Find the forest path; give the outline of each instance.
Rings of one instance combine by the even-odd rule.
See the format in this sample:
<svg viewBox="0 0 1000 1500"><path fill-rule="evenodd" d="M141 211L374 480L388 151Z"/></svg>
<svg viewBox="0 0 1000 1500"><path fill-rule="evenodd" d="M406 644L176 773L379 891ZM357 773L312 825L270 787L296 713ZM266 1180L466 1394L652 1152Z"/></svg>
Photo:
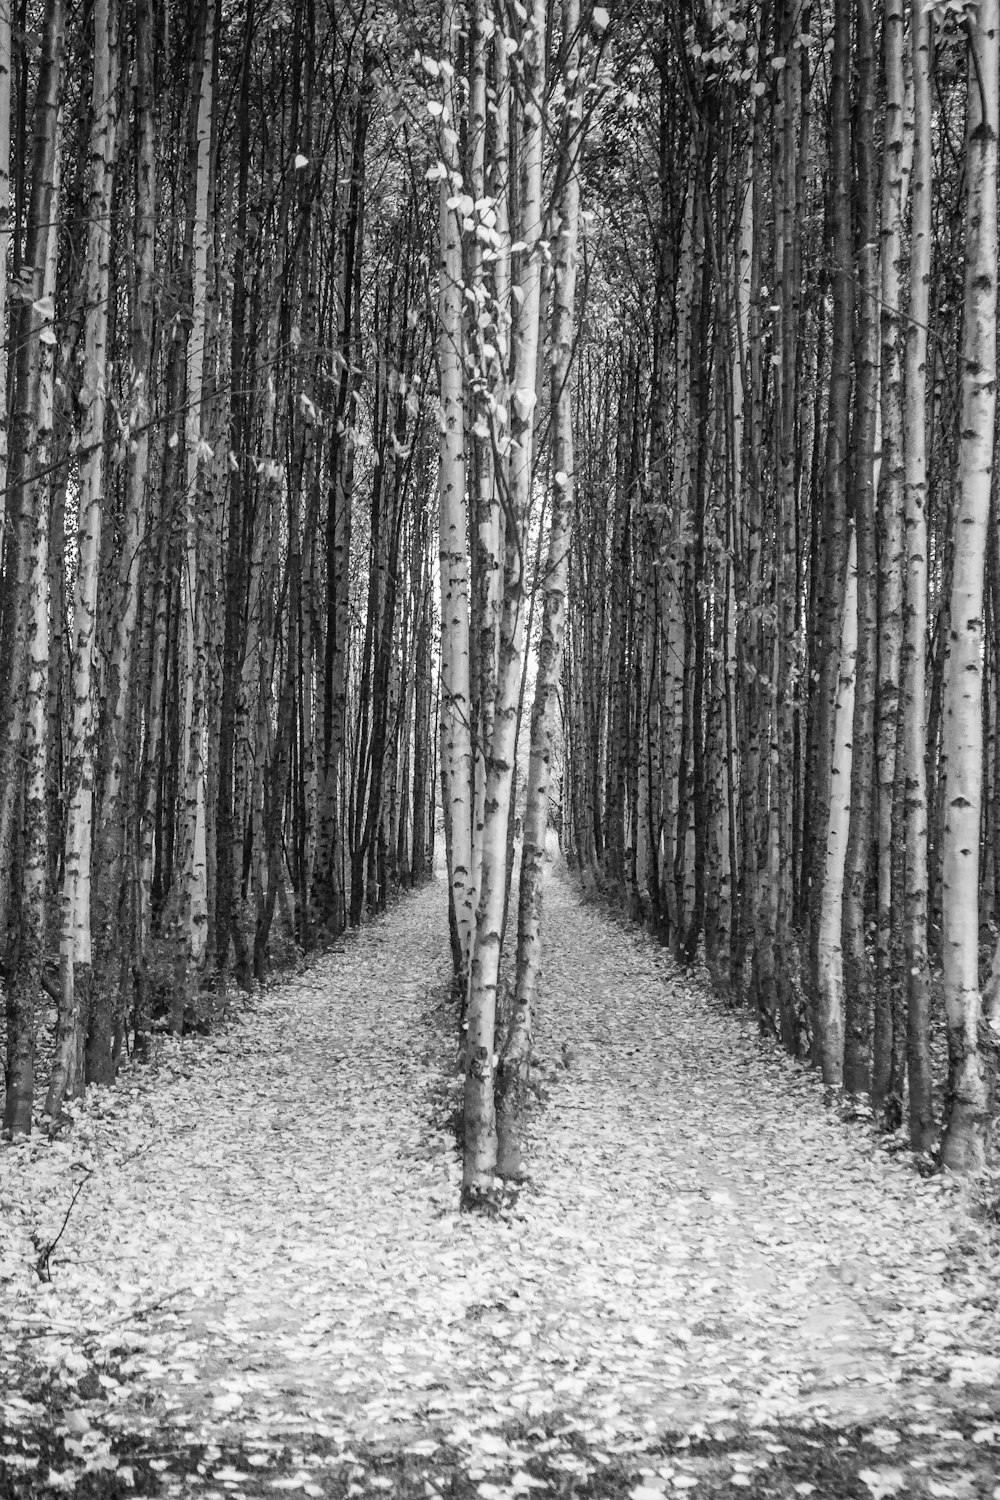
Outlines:
<svg viewBox="0 0 1000 1500"><path fill-rule="evenodd" d="M726 1448L751 1425L773 1438L788 1423L906 1422L934 1435L949 1404L967 1407L979 1470L1000 1442L998 1325L985 1248L970 1249L958 1200L935 1182L925 1183L823 1108L817 1084L676 971L648 939L580 901L561 875L549 880L537 1076L549 1100L531 1115L528 1151L532 1180L495 1220L456 1213L461 1167L444 1120L457 1099L451 1014L445 1003L447 935L442 882L431 883L298 976L282 983L213 1038L163 1043L153 1067L126 1072L116 1090L89 1094L69 1135L2 1154L0 1288L6 1318L0 1358L0 1414L25 1430L46 1410L81 1476L146 1443L138 1473L181 1494L195 1448L204 1459L197 1493L248 1493L284 1443L281 1488L340 1495L387 1488L349 1449L401 1453L425 1465L436 1445L464 1455L464 1482L489 1500L608 1465L690 1430ZM642 1479L648 1491L700 1483L693 1449ZM91 1170L51 1260L52 1283L37 1280L32 1244L52 1241L85 1168ZM759 1446L753 1458L725 1459L732 1484L775 1459ZM55 1385L17 1389L26 1352ZM543 1451L512 1439L533 1427L552 1436ZM324 1442L323 1483L305 1448Z"/></svg>

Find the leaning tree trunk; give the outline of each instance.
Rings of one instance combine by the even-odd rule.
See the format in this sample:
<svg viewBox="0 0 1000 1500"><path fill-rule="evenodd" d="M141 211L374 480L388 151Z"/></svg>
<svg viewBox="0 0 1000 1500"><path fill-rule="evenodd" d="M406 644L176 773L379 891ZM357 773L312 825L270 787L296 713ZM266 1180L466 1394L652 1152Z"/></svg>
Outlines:
<svg viewBox="0 0 1000 1500"><path fill-rule="evenodd" d="M982 694L984 578L993 466L996 383L998 116L1000 112L1000 0L984 0L967 18L969 55L965 222L966 226L964 319L958 492L953 515L954 556L950 598L950 637L944 697L943 762L945 817L943 835L942 904L942 947L949 1050L947 1120L942 1147L942 1164L959 1172L975 1171L984 1167L993 1088L993 1045L985 1035L979 977L979 867L982 784Z"/></svg>

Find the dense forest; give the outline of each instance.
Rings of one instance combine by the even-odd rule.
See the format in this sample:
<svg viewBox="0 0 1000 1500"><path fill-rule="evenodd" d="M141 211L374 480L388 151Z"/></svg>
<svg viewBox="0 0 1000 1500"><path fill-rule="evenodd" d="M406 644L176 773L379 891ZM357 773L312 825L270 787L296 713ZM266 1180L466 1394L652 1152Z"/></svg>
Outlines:
<svg viewBox="0 0 1000 1500"><path fill-rule="evenodd" d="M233 985L250 986L284 957L325 945L427 874L445 845L456 1003L465 1038L465 1196L523 1172L518 1126L529 1078L533 1008L544 949L541 872L550 829L587 891L621 903L685 964L705 963L718 990L841 1093L956 1171L977 1170L988 1148L1000 996L1000 533L995 485L999 0L665 0L609 10L585 0L351 0L12 0L0 8L0 290L8 358L0 363L0 944L6 1011L5 1133L29 1133L45 993L59 1013L44 1113L115 1075L123 1048L142 1054L154 1026L209 1025ZM939 1119L930 1045L939 1014L947 1019L948 1075Z"/></svg>

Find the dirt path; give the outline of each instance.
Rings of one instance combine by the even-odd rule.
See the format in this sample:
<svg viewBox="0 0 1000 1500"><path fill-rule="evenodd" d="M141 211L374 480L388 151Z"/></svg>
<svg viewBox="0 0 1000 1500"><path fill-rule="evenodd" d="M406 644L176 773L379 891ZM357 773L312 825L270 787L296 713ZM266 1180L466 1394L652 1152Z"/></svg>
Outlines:
<svg viewBox="0 0 1000 1500"><path fill-rule="evenodd" d="M985 1251L967 1255L958 1200L935 1183L925 1184L824 1110L815 1083L686 983L642 935L624 930L553 878L546 901L546 970L537 1044L545 1107L533 1113L529 1159L534 1179L498 1221L457 1214L460 1167L445 1118L456 1097L451 1020L442 1002L447 938L442 885L430 885L301 976L277 988L215 1038L163 1044L155 1067L126 1073L115 1091L90 1095L67 1136L0 1155L0 1291L6 1321L0 1350L1 1424L0 1494L48 1494L42 1424L58 1439L47 1468L82 1494L253 1494L273 1487L321 1494L438 1493L435 1463L451 1464L451 1491L494 1499L539 1487L599 1494L726 1484L750 1490L780 1471L792 1486L782 1433L864 1425L886 1435L865 1473L891 1473L896 1443L949 1443L948 1476L967 1475L957 1494L983 1494L1000 1436L1000 1332ZM76 1184L90 1171L42 1284L33 1269L38 1247L54 1239ZM810 1444L822 1454L834 1443L866 1459L844 1436ZM25 1488L3 1490L4 1473L20 1474Z"/></svg>

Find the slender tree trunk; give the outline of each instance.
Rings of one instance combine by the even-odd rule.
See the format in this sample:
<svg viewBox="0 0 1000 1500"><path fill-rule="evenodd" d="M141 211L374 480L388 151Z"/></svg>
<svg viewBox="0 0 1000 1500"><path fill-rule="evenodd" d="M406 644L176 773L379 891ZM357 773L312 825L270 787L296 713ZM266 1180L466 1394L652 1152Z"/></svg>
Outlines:
<svg viewBox="0 0 1000 1500"><path fill-rule="evenodd" d="M79 399L82 410L80 495L77 574L74 595L72 670L72 717L68 774L69 806L66 836L60 963L61 987L57 1040L45 1112L56 1117L66 1096L77 1097L84 1090L84 1048L92 981L91 901L94 800L94 755L97 663L95 658L102 522L105 505L105 423L108 371L108 313L111 284L111 221L117 105L117 0L94 0L94 67L90 143L90 177L85 281L84 370Z"/></svg>
<svg viewBox="0 0 1000 1500"><path fill-rule="evenodd" d="M961 437L957 496L953 520L954 558L950 600L951 622L944 704L943 769L945 788L942 889L942 944L949 1055L946 1127L942 1145L942 1164L958 1172L979 1171L984 1165L994 1083L994 1042L986 1036L979 981L979 866L982 782L982 686L984 575L995 438L996 385L998 112L1000 108L1000 2L983 0L966 18L969 52L965 222L966 228Z"/></svg>
<svg viewBox="0 0 1000 1500"><path fill-rule="evenodd" d="M35 1065L35 1006L45 956L48 874L48 823L47 760L49 644L48 565L50 477L47 472L53 421L54 336L51 311L56 284L58 177L55 101L59 85L63 22L61 0L49 8L36 116L35 167L41 172L33 191L32 230L29 241L33 297L16 323L20 345L16 357L15 428L18 447L16 506L9 509L9 523L18 530L14 550L16 574L3 602L23 651L23 669L12 673L8 686L11 742L19 747L20 768L7 792L21 815L21 845L16 864L19 890L12 891L16 913L0 903L0 951L7 949L8 931L14 939L4 966L7 1030L3 1131L9 1137L27 1136L31 1131ZM7 474L4 444L4 479Z"/></svg>
<svg viewBox="0 0 1000 1500"><path fill-rule="evenodd" d="M125 771L131 730L130 709L142 563L146 529L155 256L155 135L152 122L151 69L148 4L141 6L135 24L138 151L136 182L136 277L131 319L129 421L136 434L129 444L123 536L119 560L110 654L105 689L104 737L98 782L99 825L95 847L95 977L88 1026L85 1064L87 1084L112 1082L124 1033L127 988L132 970L134 934L123 932L122 918L126 905L128 840L134 832L135 798Z"/></svg>
<svg viewBox="0 0 1000 1500"><path fill-rule="evenodd" d="M894 843L897 749L903 621L903 594L906 570L904 527L904 464L902 422L901 307L903 280L904 153L905 109L903 0L886 0L883 22L883 46L886 87L881 206L881 403L882 463L878 507L879 529L879 628L877 704L877 845L878 893L874 1001L872 1109L890 1131L901 1123L903 1078L898 1066L903 1055L895 1035L899 992L897 935L902 924Z"/></svg>
<svg viewBox="0 0 1000 1500"><path fill-rule="evenodd" d="M225 607L219 735L219 774L216 816L216 930L215 939L216 961L225 984L231 943L235 946L236 972L240 984L249 983L249 965L237 893L237 845L235 821L235 772L237 709L246 633L246 575L253 549L252 459L250 453L250 372L252 365L247 346L247 274L249 257L250 92L255 0L249 0L244 21L243 54L240 85L233 300L231 314L231 395L228 529L225 556Z"/></svg>
<svg viewBox="0 0 1000 1500"><path fill-rule="evenodd" d="M203 510L206 465L211 455L204 430L204 403L211 238L209 218L212 162L213 57L215 37L215 0L207 0L200 23L204 27L201 46L189 239L191 259L191 319L186 354L185 486L184 499L184 559L182 572L181 755L182 839L180 869L180 927L171 1023L176 1034L183 1030L186 1007L191 1006L207 958L209 913L206 811L207 658L206 580L209 543Z"/></svg>
<svg viewBox="0 0 1000 1500"><path fill-rule="evenodd" d="M541 917L555 709L561 672L574 501L573 387L572 369L579 206L578 155L581 143L579 0L563 0L562 15L566 50L564 68L568 99L562 154L565 181L559 204L559 223L551 336L552 357L553 477L547 563L544 576L544 608L531 721L530 750L521 867L514 1012L498 1068L496 1086L498 1145L497 1170L502 1177L518 1178L523 1175L520 1125L530 1069L533 1017L541 956Z"/></svg>
<svg viewBox="0 0 1000 1500"><path fill-rule="evenodd" d="M904 461L905 469L905 531L907 560L903 658L904 696L901 734L905 782L904 970L907 998L908 1111L911 1150L931 1150L937 1138L932 1108L932 1078L929 1044L930 1018L929 965L927 946L928 895L927 860L926 700L925 690L928 572L926 408L929 299L932 257L932 118L930 68L933 19L920 0L914 0L910 14L915 136L913 171L910 288L905 343Z"/></svg>
<svg viewBox="0 0 1000 1500"><path fill-rule="evenodd" d="M525 561L530 511L542 268L542 162L546 23L545 0L535 0L522 33L520 60L522 85L520 239L523 245L513 349L513 387L510 400L509 489L510 514L506 543L506 573L495 720L488 758L482 853L482 874L471 975L466 1051L464 1198L469 1203L491 1188L498 1161L494 1092L494 1038L501 937L508 883L507 840L511 804L525 628Z"/></svg>
<svg viewBox="0 0 1000 1500"><path fill-rule="evenodd" d="M858 106L856 120L858 326L856 344L856 385L854 406L852 496L856 530L858 581L858 641L851 788L851 823L847 847L843 912L843 941L846 1014L844 1084L850 1094L867 1094L871 1085L871 990L866 939L865 901L872 832L875 774L874 725L877 651L876 434L878 419L878 354L879 346L874 131L875 85L875 42L871 0L858 0Z"/></svg>
<svg viewBox="0 0 1000 1500"><path fill-rule="evenodd" d="M857 580L855 540L852 533L849 545L847 578L842 607L841 664L834 718L834 741L830 763L830 789L827 801L827 838L822 883L823 894L817 938L818 966L818 1002L817 1007L823 1080L828 1087L840 1088L843 1083L845 1025L842 938L842 913L846 852L849 826L857 630Z"/></svg>
<svg viewBox="0 0 1000 1500"><path fill-rule="evenodd" d="M443 134L442 151L446 173L440 184L440 234L439 355L441 416L439 488L440 513L439 532L442 625L441 691L441 753L450 896L457 943L456 966L460 994L465 996L472 953L475 916L472 789L474 785L470 712L470 643L468 533L466 492L463 263L460 204L455 201L456 149ZM454 135L458 125L459 98L452 73L443 76L442 128ZM443 0L442 57L454 57L459 19L456 0Z"/></svg>

